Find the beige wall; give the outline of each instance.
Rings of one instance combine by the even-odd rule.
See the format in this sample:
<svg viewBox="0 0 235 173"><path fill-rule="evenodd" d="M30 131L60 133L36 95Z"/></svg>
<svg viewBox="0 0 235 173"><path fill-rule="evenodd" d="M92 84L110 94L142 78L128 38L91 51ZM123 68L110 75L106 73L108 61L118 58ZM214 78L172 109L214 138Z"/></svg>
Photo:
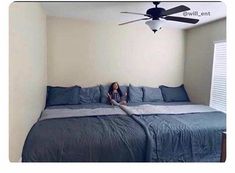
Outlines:
<svg viewBox="0 0 235 173"><path fill-rule="evenodd" d="M54 85L67 86L77 84L83 86L89 86L114 81L118 81L122 84L132 83L138 85L158 86L159 84L178 85L183 82L184 60L184 32L181 30L164 28L155 34L142 22L119 27L117 23L91 23L84 21L66 18L47 17L48 41L48 85Z"/></svg>
<svg viewBox="0 0 235 173"><path fill-rule="evenodd" d="M40 114L40 113L44 106L45 102L46 85L47 81L46 54L46 17L39 3L28 3L18 2L10 5L9 12L9 34L10 48L9 52L10 56L9 62L10 68L9 74L10 82L9 80L10 86L9 91L10 95L9 112L10 110L9 125L9 155L10 161L19 161L26 136L32 126L36 121Z"/></svg>
<svg viewBox="0 0 235 173"><path fill-rule="evenodd" d="M217 21L200 26L192 29L186 30L186 46L185 48L186 52L185 63L184 80L185 86L192 101L197 103L208 104L210 99L211 79L212 70L213 62L213 57L214 43L215 41L226 40L226 19L222 19Z"/></svg>

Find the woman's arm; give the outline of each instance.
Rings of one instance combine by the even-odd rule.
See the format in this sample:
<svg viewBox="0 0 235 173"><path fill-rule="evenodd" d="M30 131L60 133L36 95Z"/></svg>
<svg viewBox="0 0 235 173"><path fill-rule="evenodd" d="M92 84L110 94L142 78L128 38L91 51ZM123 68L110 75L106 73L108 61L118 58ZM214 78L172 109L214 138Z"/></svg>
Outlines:
<svg viewBox="0 0 235 173"><path fill-rule="evenodd" d="M121 100L126 100L127 98L127 92L125 92L125 93L121 98Z"/></svg>
<svg viewBox="0 0 235 173"><path fill-rule="evenodd" d="M111 105L113 105L112 100L112 98L110 94L108 92L107 95L109 101Z"/></svg>
<svg viewBox="0 0 235 173"><path fill-rule="evenodd" d="M110 94L108 93L107 92L107 96L110 101L112 99Z"/></svg>

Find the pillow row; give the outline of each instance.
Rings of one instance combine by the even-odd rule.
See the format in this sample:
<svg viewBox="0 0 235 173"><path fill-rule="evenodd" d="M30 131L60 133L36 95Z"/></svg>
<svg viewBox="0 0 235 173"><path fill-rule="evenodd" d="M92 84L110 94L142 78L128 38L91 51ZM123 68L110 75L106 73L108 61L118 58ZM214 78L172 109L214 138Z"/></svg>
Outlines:
<svg viewBox="0 0 235 173"><path fill-rule="evenodd" d="M167 102L188 102L190 101L186 91L183 84L177 87L170 87L162 85L158 88L146 87L136 87L132 85L129 85L129 92L128 94L129 98L129 102L133 102L136 103L144 101L145 102L157 102L165 100L163 101Z"/></svg>
<svg viewBox="0 0 235 173"><path fill-rule="evenodd" d="M100 102L100 90L99 86L90 87L86 88L81 88L80 86L64 87L56 87L48 86L47 89L47 97L46 106L61 105L73 105L91 103L96 103Z"/></svg>
<svg viewBox="0 0 235 173"><path fill-rule="evenodd" d="M145 87L137 87L130 84L129 87L129 94L128 92L129 99L128 101L133 103L144 102L156 102L163 101L163 99L161 91L159 88Z"/></svg>
<svg viewBox="0 0 235 173"><path fill-rule="evenodd" d="M98 86L83 88L79 87L81 86L63 87L57 87L47 86L47 97L46 106L61 105L75 105L79 104L100 103L98 102L104 103L108 103L107 94L109 89L109 85L102 85ZM137 87L130 84L129 86L119 86L123 94L128 93L128 102L132 103L145 102L160 102L164 100L165 102L190 101L183 85L176 87L168 87L163 85L158 88L146 87Z"/></svg>

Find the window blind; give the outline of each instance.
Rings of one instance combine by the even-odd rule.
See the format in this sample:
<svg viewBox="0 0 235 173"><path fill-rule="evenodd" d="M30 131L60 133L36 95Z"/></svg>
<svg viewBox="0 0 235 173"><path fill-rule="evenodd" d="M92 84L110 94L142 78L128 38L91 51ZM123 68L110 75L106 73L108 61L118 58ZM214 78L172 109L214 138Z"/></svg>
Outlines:
<svg viewBox="0 0 235 173"><path fill-rule="evenodd" d="M219 42L214 44L214 52L213 65L212 76L211 87L210 102L210 106L220 111L225 112L226 112L226 58L227 60L226 51L226 42Z"/></svg>

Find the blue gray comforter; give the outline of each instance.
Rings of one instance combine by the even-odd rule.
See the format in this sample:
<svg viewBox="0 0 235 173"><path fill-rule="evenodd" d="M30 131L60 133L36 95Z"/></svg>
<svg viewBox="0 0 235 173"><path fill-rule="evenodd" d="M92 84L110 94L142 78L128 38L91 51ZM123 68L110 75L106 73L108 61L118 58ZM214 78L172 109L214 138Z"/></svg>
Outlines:
<svg viewBox="0 0 235 173"><path fill-rule="evenodd" d="M218 112L208 112L206 113L202 113L174 115L162 115L134 116L135 119L143 124L148 130L151 143L149 150L149 161L168 162L212 162L220 160L222 132L225 131L225 114Z"/></svg>
<svg viewBox="0 0 235 173"><path fill-rule="evenodd" d="M76 161L103 161L107 162L112 161L130 161L134 162L139 161L219 161L221 141L221 133L225 130L226 124L225 119L225 113L217 112L192 113L175 115L160 114L140 115L129 115L125 114L115 115L105 115L83 116L79 117L73 116L69 117L46 119L41 118L32 128L29 133L25 142L22 154L22 161L27 162L38 161L48 162L57 161L69 162ZM89 108L93 109L100 108L110 108L110 105L85 105L71 106L49 107L48 110L53 109L85 109Z"/></svg>
<svg viewBox="0 0 235 173"><path fill-rule="evenodd" d="M87 162L89 161L98 162L125 161L123 162L131 161L136 162L145 160L146 144L146 136L141 126L129 116L115 115L108 116L76 117L43 120L36 123L31 130L25 142L22 157L23 162L76 162Z"/></svg>

